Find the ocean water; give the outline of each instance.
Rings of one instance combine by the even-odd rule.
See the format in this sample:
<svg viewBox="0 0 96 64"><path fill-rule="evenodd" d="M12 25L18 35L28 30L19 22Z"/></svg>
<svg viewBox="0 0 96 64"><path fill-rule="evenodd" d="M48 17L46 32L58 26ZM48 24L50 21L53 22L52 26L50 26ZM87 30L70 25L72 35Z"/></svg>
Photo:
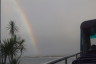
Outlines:
<svg viewBox="0 0 96 64"><path fill-rule="evenodd" d="M59 59L61 57L41 57L39 58L22 58L21 60L21 64L46 64L46 63L56 59ZM68 64L71 64L74 59L75 61L75 58L73 57L68 59ZM60 61L62 62L56 63L57 64L65 64L65 61Z"/></svg>

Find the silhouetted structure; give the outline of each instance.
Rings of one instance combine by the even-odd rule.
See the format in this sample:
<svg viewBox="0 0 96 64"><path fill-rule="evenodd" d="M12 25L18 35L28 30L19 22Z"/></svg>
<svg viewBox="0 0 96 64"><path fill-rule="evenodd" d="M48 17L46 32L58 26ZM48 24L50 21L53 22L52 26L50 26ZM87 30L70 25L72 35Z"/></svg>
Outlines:
<svg viewBox="0 0 96 64"><path fill-rule="evenodd" d="M86 53L91 46L90 37L91 36L95 35L96 33L96 19L92 20L90 20L86 21L81 24L81 52L82 54Z"/></svg>
<svg viewBox="0 0 96 64"><path fill-rule="evenodd" d="M96 35L96 19L92 19L94 20L89 20L82 23L80 29L81 27L81 37L80 50L81 53L79 54L81 54L80 57L73 61L72 64L96 64L96 45L92 45L91 47L91 41L90 40L92 35L92 38L96 38L96 36L93 35Z"/></svg>
<svg viewBox="0 0 96 64"><path fill-rule="evenodd" d="M77 53L73 55L65 57L60 58L46 63L47 64L55 64L62 61L65 61L65 64L67 64L67 60L72 57L76 56L76 60L73 61L72 64L96 64L96 45L92 45L91 47L91 43L90 39L92 38L96 38L96 19L92 19L94 20L89 20L82 23L80 27L81 31L81 36L80 40L81 38L80 47L80 53ZM77 56L80 54L80 57Z"/></svg>

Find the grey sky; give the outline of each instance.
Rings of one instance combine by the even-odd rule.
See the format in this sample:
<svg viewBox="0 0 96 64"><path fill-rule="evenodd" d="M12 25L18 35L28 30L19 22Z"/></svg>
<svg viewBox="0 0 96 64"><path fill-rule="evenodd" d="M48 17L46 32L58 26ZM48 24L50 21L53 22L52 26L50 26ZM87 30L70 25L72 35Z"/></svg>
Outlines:
<svg viewBox="0 0 96 64"><path fill-rule="evenodd" d="M17 0L19 5L24 11L24 14L25 12L27 18L30 22L32 28L37 41L38 47L38 54L42 56L49 55L63 55L72 54L78 52L79 52L80 36L80 26L81 22L85 21L86 20L92 19L96 19L96 0ZM26 30L25 26L23 24L19 15L20 15L17 11L17 9L12 1L15 1L13 0L1 0L2 5L1 6L1 26L2 38L3 40L6 36L7 35L8 37L8 33L5 28L10 20L14 20L15 21L17 25L20 30L20 32L19 34L26 40L25 45L27 49L26 48L25 55L28 56L35 56L36 54L35 49L36 51L36 49L32 47L32 41L28 39L30 39L29 35Z"/></svg>

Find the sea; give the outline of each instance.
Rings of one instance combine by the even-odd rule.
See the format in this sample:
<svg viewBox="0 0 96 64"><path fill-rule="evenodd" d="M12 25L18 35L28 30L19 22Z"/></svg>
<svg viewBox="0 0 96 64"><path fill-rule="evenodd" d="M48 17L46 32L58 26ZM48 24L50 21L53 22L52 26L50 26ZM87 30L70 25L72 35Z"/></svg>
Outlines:
<svg viewBox="0 0 96 64"><path fill-rule="evenodd" d="M21 63L19 64L46 64L51 61L61 58L62 57L42 57L36 58L38 57L34 58L35 57L31 58L32 57L28 58L30 57L25 57L21 59ZM75 60L75 57L72 57L67 60L68 64L72 64L72 61ZM65 64L65 61L60 61L62 62L55 63L58 64Z"/></svg>

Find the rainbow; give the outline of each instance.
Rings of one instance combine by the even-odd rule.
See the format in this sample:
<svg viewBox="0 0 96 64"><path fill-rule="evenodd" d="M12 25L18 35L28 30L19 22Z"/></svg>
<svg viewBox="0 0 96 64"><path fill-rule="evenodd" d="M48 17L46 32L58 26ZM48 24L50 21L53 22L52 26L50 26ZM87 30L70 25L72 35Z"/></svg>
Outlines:
<svg viewBox="0 0 96 64"><path fill-rule="evenodd" d="M20 6L18 3L20 3L18 1L14 0L13 1L14 5L15 4L17 12L20 14L20 18L21 18L24 24L25 25L29 35L30 35L32 42L32 46L35 50L35 52L38 56L39 53L38 48L37 41L35 37L31 26L29 20L28 20L24 11Z"/></svg>

